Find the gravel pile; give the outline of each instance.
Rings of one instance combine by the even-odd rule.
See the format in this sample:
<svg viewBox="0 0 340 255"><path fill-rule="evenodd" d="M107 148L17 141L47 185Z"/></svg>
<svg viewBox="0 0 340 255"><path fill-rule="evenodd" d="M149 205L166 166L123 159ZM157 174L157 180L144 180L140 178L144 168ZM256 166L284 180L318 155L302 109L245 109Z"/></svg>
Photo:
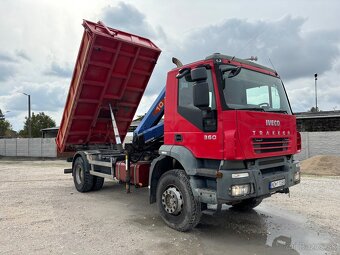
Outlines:
<svg viewBox="0 0 340 255"><path fill-rule="evenodd" d="M302 173L312 175L333 176L340 176L340 156L330 156L318 155L305 160L301 162L301 169Z"/></svg>

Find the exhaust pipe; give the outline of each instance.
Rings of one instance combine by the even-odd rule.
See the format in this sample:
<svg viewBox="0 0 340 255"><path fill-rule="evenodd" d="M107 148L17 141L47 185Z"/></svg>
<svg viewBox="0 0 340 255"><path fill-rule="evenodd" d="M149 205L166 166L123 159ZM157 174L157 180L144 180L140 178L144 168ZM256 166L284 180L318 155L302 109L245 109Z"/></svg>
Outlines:
<svg viewBox="0 0 340 255"><path fill-rule="evenodd" d="M174 57L173 56L172 61L177 67L178 68L182 67L183 65L181 61Z"/></svg>

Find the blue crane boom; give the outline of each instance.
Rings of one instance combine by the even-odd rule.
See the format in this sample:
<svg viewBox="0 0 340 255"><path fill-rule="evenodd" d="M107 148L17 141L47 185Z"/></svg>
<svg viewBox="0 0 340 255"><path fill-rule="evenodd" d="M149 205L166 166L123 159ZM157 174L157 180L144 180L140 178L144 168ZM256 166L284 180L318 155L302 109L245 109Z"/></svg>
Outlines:
<svg viewBox="0 0 340 255"><path fill-rule="evenodd" d="M164 114L164 113L165 86L144 117L141 122L135 130L133 134L133 144L140 148L146 146L154 141L156 141L163 137L164 133L164 123L159 123Z"/></svg>

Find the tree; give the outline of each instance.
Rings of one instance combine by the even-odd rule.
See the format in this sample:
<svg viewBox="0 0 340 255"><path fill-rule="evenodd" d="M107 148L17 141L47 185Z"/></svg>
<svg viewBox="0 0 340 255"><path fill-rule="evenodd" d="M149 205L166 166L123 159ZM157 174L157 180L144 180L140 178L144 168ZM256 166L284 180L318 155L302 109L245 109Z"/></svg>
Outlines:
<svg viewBox="0 0 340 255"><path fill-rule="evenodd" d="M314 107L310 107L312 108L308 111L311 112L319 112L320 111L318 106L317 108Z"/></svg>
<svg viewBox="0 0 340 255"><path fill-rule="evenodd" d="M45 128L55 127L56 125L55 121L49 116L44 113L45 112L41 112L37 114L32 113L31 120L31 131L32 137L41 137L41 130ZM24 128L18 134L22 137L28 137L28 133L29 121L27 117L25 117Z"/></svg>
<svg viewBox="0 0 340 255"><path fill-rule="evenodd" d="M0 108L0 138L3 137L9 137L11 132L11 128L12 128L10 123L5 119L5 117L2 112Z"/></svg>

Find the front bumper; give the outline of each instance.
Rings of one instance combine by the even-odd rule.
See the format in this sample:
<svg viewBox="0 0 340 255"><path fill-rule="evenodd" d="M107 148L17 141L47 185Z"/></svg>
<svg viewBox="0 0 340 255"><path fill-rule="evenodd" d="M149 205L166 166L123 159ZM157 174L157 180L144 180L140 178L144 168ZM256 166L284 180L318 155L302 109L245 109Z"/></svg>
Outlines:
<svg viewBox="0 0 340 255"><path fill-rule="evenodd" d="M300 165L298 161L283 159L284 162L271 164L263 164L264 160L258 160L248 164L247 169L241 170L220 170L224 176L217 180L216 194L218 203L224 203L242 200L253 197L266 197L278 192L281 192L292 186L297 184L300 182L300 178L296 179L300 172ZM250 190L249 194L241 196L232 196L232 185L243 185L248 183L250 186ZM276 181L285 179L285 184L274 188L270 188L270 183ZM244 175L246 177L236 178L234 177L241 173L249 173Z"/></svg>
<svg viewBox="0 0 340 255"><path fill-rule="evenodd" d="M288 188L299 183L300 181L300 163L292 159L280 158L280 160L274 159L260 159L247 163L247 168L235 170L231 169L219 170L222 174L222 178L216 178L216 186L213 190L209 189L209 194L207 189L199 189L200 202L213 203L227 203L231 204L245 199L256 197L268 197L276 193L288 192ZM249 194L238 196L232 196L233 185L235 191L235 185L246 185L249 184ZM272 182L285 179L284 184L274 188L270 187ZM278 184L282 184L281 180Z"/></svg>

